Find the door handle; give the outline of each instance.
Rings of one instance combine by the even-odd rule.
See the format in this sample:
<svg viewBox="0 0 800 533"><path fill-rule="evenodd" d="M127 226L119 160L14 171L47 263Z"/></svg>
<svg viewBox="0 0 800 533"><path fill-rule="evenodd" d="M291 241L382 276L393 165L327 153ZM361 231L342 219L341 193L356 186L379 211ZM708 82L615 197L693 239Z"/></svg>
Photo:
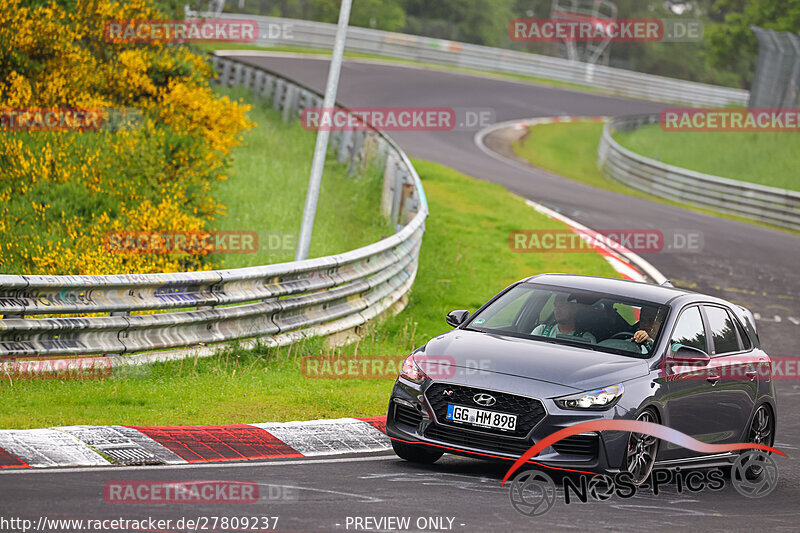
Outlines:
<svg viewBox="0 0 800 533"><path fill-rule="evenodd" d="M749 371L745 373L746 377L749 378L750 381L754 381L757 375L757 372L753 371Z"/></svg>
<svg viewBox="0 0 800 533"><path fill-rule="evenodd" d="M718 375L710 375L707 377L707 381L713 384L712 385L712 386L718 384L716 383L720 380L720 376Z"/></svg>

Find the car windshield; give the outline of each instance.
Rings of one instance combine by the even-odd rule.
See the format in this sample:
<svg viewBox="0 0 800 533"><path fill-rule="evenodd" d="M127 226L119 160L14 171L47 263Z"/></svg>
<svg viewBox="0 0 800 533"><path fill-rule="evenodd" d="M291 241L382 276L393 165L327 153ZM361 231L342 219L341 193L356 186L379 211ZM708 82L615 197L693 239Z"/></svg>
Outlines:
<svg viewBox="0 0 800 533"><path fill-rule="evenodd" d="M668 307L656 303L634 300L617 295L522 283L511 288L480 312L472 316L466 327L473 330L511 335L635 357L648 357L658 342Z"/></svg>

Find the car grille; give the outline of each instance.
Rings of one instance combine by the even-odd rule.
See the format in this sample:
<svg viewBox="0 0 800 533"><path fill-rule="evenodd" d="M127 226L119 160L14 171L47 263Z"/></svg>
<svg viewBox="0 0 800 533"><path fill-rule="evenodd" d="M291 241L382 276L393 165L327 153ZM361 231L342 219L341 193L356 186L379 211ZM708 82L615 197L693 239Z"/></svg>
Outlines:
<svg viewBox="0 0 800 533"><path fill-rule="evenodd" d="M394 402L394 418L395 422L411 426L416 428L422 421L422 415L414 409Z"/></svg>
<svg viewBox="0 0 800 533"><path fill-rule="evenodd" d="M597 435L575 435L564 438L552 446L559 454L592 457L596 457L598 453L599 443L599 439Z"/></svg>
<svg viewBox="0 0 800 533"><path fill-rule="evenodd" d="M433 424L426 430L425 437L427 438L461 447L475 448L488 451L520 456L532 446L532 442L522 441L515 439L492 435L483 435L445 426Z"/></svg>
<svg viewBox="0 0 800 533"><path fill-rule="evenodd" d="M466 386L443 383L434 383L426 390L425 395L435 414L439 425L463 428L464 426L445 419L448 404L468 406L510 414L518 415L516 428L513 432L505 430L475 427L470 429L495 435L511 435L517 437L524 437L546 415L546 411L541 401L537 399L506 393L485 390ZM480 393L489 393L496 399L496 403L488 408L476 404L473 400L473 396ZM452 390L453 394L449 396L442 394L446 390Z"/></svg>

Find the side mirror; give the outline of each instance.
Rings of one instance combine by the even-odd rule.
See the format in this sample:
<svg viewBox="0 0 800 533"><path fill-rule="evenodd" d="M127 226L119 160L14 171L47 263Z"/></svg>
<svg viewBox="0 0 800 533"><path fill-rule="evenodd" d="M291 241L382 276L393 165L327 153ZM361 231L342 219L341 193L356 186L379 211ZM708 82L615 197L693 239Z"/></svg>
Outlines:
<svg viewBox="0 0 800 533"><path fill-rule="evenodd" d="M682 345L672 354L672 360L679 363L693 365L707 364L710 360L710 356L702 350L688 346Z"/></svg>
<svg viewBox="0 0 800 533"><path fill-rule="evenodd" d="M457 327L464 323L469 316L469 311L465 310L455 310L447 314L446 318L446 322L453 327Z"/></svg>

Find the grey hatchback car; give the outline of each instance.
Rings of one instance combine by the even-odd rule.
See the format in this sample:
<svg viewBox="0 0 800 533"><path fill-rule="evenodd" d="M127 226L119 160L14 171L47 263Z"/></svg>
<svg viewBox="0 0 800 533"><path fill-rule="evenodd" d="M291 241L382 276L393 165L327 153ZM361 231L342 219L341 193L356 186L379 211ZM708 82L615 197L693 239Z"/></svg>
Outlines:
<svg viewBox="0 0 800 533"><path fill-rule="evenodd" d="M773 445L776 425L776 403L769 356L761 349L753 315L744 308L721 299L671 287L607 278L545 273L522 280L505 289L472 314L457 310L447 314L447 322L456 329L435 337L407 357L391 394L386 427L397 455L409 461L431 463L446 453L515 460L539 440L565 427L592 420L628 419L660 423L708 443L754 442ZM557 442L536 457L536 462L555 467L630 472L635 483L644 483L655 465L664 466L695 463L705 466L730 464L736 457L732 452L705 456L680 447L661 446L656 438L616 431L572 435Z"/></svg>

